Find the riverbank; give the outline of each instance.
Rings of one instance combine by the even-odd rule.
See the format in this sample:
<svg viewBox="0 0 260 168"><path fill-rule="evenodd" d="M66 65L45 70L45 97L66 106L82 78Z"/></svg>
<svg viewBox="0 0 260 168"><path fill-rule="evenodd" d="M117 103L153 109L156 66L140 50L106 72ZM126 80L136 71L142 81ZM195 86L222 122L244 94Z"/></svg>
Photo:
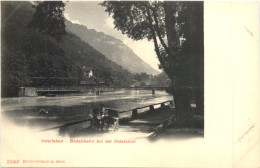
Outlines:
<svg viewBox="0 0 260 168"><path fill-rule="evenodd" d="M167 87L150 86L142 87L127 87L121 88L123 87L105 86L96 86L94 85L92 86L78 85L76 86L52 86L46 87L48 86L35 87L31 86L19 87L17 96L20 97L30 97L45 96L49 97L60 96L64 96L73 95L71 96L79 95L77 96L84 95L99 95L105 92L113 92L123 90L151 90L151 94L155 94L155 90L166 91L170 89Z"/></svg>
<svg viewBox="0 0 260 168"><path fill-rule="evenodd" d="M175 108L172 106L164 106L166 107L156 109L153 111L148 111L138 116L138 118L129 122L124 123L120 124L119 130L116 134L119 136L125 136L131 138L138 139L143 138L148 139L153 141L161 139L171 139L190 138L199 137L203 138L204 134L204 116L200 115L194 115L194 128L176 128L175 122Z"/></svg>
<svg viewBox="0 0 260 168"><path fill-rule="evenodd" d="M103 86L62 86L38 87L31 87L27 86L29 87L19 87L18 93L18 97L28 97L47 96L64 96L73 95L71 96L80 95L99 95L100 93L107 92L112 92L124 89L122 88L113 87Z"/></svg>
<svg viewBox="0 0 260 168"><path fill-rule="evenodd" d="M120 125L120 131L125 132L134 132L147 133L147 136L153 132L157 126L161 124L164 120L166 120L172 116L174 115L174 110L172 107L168 106L165 107L156 109L152 111L148 111L142 114L142 113L134 120L121 124Z"/></svg>
<svg viewBox="0 0 260 168"><path fill-rule="evenodd" d="M154 132L148 136L148 139L152 140L152 141L160 139L180 139L185 138L183 139L189 138L200 137L204 137L204 116L202 115L194 115L194 117L192 121L193 126L189 128L178 128L176 124L176 120L175 115L173 115L161 123L161 124L156 127Z"/></svg>

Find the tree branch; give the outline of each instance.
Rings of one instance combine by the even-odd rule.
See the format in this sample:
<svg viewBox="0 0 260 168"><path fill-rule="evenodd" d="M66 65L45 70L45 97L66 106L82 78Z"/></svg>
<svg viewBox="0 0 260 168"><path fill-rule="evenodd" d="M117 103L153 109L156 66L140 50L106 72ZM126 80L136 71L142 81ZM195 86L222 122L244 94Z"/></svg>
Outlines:
<svg viewBox="0 0 260 168"><path fill-rule="evenodd" d="M159 24L157 19L156 14L155 8L151 9L153 10L153 15L155 22L155 29L159 39L161 43L167 52L168 55L170 55L170 51L168 47L162 38L162 36L159 29Z"/></svg>
<svg viewBox="0 0 260 168"><path fill-rule="evenodd" d="M174 11L172 2L165 1L163 4L164 9L165 13L165 21L166 31L168 43L169 49L170 47L171 52L173 52L173 51L176 46L176 32L174 31L175 27L175 19L173 15Z"/></svg>
<svg viewBox="0 0 260 168"><path fill-rule="evenodd" d="M151 32L153 39L156 53L161 64L165 72L169 75L169 70L167 68L161 55L160 52L156 36L152 21L152 18L149 10L147 6L146 7L146 11L148 16L148 20L150 25Z"/></svg>

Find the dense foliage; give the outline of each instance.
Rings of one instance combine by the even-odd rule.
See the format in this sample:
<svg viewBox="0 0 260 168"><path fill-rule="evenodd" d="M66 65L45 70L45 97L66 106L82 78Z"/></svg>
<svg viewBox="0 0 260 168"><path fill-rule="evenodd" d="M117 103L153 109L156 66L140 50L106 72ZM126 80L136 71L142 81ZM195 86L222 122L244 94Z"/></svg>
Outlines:
<svg viewBox="0 0 260 168"><path fill-rule="evenodd" d="M151 75L144 73L135 74L134 77L133 85L131 86L143 87L141 86L145 86L166 87L171 87L171 82L169 78L165 72L163 72L157 75Z"/></svg>
<svg viewBox="0 0 260 168"><path fill-rule="evenodd" d="M54 37L59 40L61 39L61 36L66 34L65 25L65 19L63 15L63 13L65 5L62 1L44 1L42 2L34 2L38 5L34 5L35 11L33 15L32 19L29 25L30 26L37 29L42 33L53 36Z"/></svg>
<svg viewBox="0 0 260 168"><path fill-rule="evenodd" d="M1 45L2 49L2 63L1 96L4 97L17 96L18 87L28 85L28 77L73 77L78 78L82 66L88 66L93 67L95 76L104 81L111 86L125 87L130 85L132 81L132 74L125 70L120 66L113 62L108 60L105 56L98 52L88 44L84 42L74 34L67 33L66 35L61 36L62 41L57 41L56 37L50 36L28 25L29 25L33 18L35 11L30 2L2 2L1 5L2 19L2 41Z"/></svg>
<svg viewBox="0 0 260 168"><path fill-rule="evenodd" d="M193 116L190 104L193 94L196 98L197 109L199 113L203 113L204 96L203 95L204 86L203 81L204 51L203 18L203 2L167 1L127 1L123 2L111 1L105 1L100 5L106 7L106 11L114 18L115 29L116 28L129 37L135 40L141 40L145 38L154 42L155 51L160 62L161 67L171 79L176 110L177 120L180 125L187 125L189 121Z"/></svg>

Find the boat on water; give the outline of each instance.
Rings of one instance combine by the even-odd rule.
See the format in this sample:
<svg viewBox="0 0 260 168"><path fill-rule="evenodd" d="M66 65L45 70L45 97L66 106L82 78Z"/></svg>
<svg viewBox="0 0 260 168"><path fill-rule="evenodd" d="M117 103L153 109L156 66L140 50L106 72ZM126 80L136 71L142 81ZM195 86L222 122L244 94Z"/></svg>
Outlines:
<svg viewBox="0 0 260 168"><path fill-rule="evenodd" d="M63 136L67 135L72 136L79 133L89 132L96 133L105 133L113 131L113 132L118 130L119 124L119 114L117 110L109 108L106 108L105 111L105 115L99 119L97 119L93 117L84 120L67 123L59 127L59 135Z"/></svg>

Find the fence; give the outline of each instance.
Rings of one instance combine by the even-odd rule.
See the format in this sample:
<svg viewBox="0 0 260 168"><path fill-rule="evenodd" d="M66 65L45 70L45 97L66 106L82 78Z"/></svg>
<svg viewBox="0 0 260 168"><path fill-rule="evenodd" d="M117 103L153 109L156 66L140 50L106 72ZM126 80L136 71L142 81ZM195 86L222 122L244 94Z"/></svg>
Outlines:
<svg viewBox="0 0 260 168"><path fill-rule="evenodd" d="M155 106L158 105L160 105L161 108L166 107L168 103L168 105L173 105L173 101L169 100L170 101L166 101L158 103L153 104L140 107L135 108L133 109L121 111L119 111L119 114L126 113L126 112L130 112L132 113L130 117L121 118L120 120L123 121L127 120L136 119L140 113L137 112L141 109L148 108L149 108L149 112L153 112L155 110Z"/></svg>

